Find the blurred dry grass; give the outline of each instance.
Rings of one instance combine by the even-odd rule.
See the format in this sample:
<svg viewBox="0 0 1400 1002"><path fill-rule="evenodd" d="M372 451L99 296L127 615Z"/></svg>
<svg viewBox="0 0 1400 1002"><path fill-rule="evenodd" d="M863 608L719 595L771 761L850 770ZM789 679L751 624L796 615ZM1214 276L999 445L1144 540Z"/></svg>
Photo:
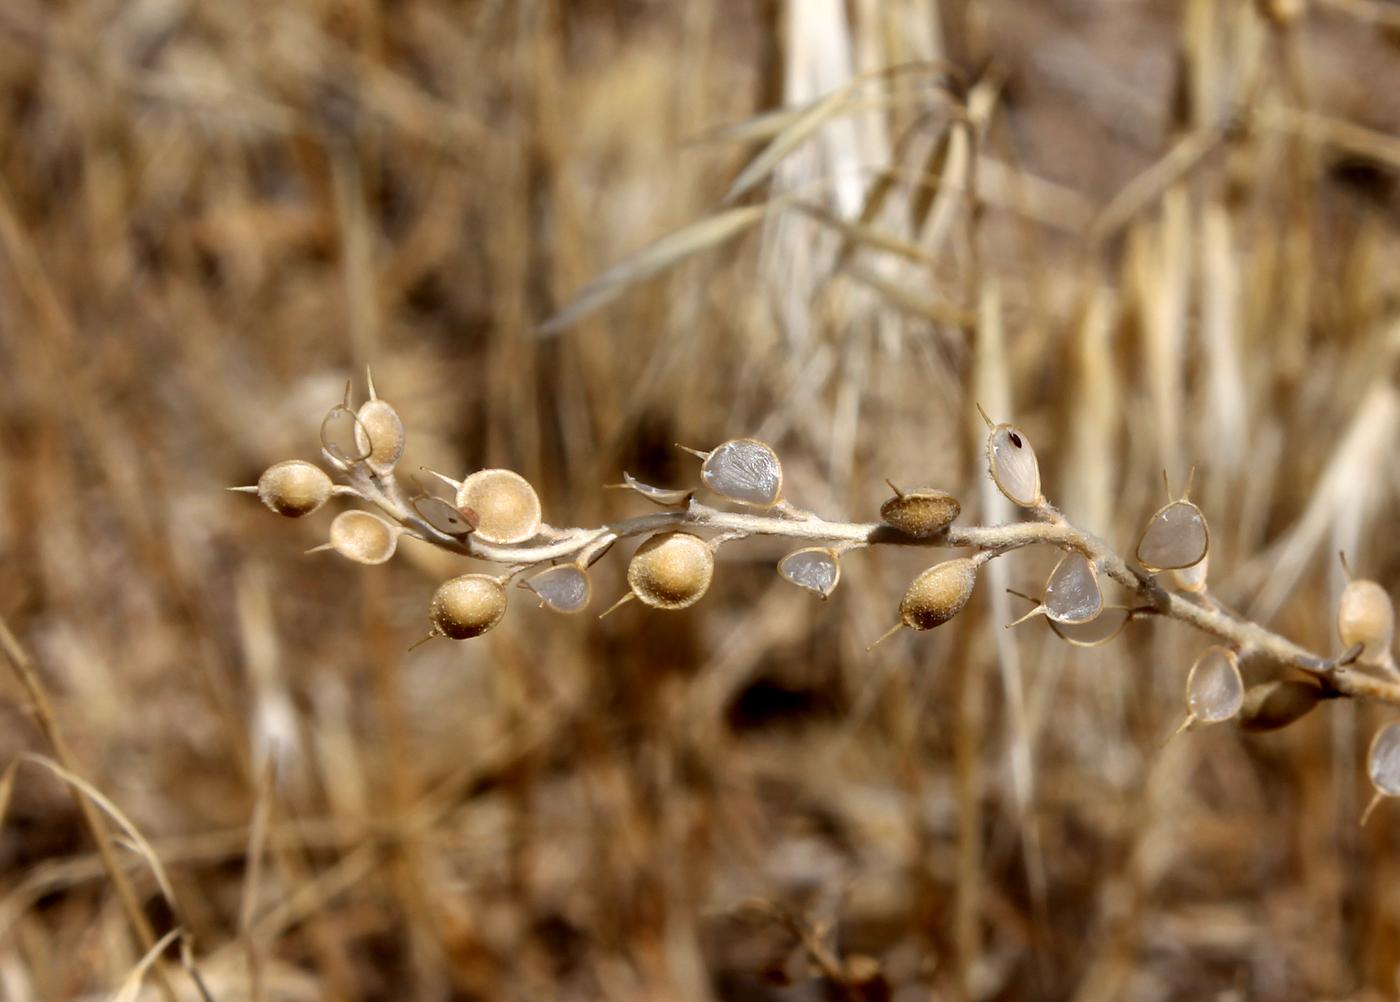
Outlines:
<svg viewBox="0 0 1400 1002"><path fill-rule="evenodd" d="M236 2L229 0L6 0L0 26L0 609L37 662L81 773L132 817L167 868L211 996L228 999L1394 998L1400 969L1400 817L1387 808L1360 830L1361 752L1381 712L1339 704L1271 737L1214 728L1171 743L1185 670L1202 641L1174 625L1145 625L1105 651L1070 651L1040 629L1003 633L1005 583L1032 587L1044 561L1026 553L996 564L970 612L948 628L864 653L925 556L880 552L847 558L844 584L824 606L778 583L763 543L746 544L693 611L562 621L521 601L489 639L403 651L422 632L426 596L455 566L419 546L383 569L302 557L327 517L286 524L222 489L287 456L313 457L318 417L366 362L410 426L410 467L514 466L537 483L554 522L589 525L630 503L598 488L623 470L666 484L695 472L671 446L758 432L780 447L793 498L824 512L870 517L889 478L959 490L969 517L1000 517L982 485L974 396L1032 434L1052 493L1076 517L1126 546L1160 495L1160 473L1198 465L1196 494L1212 520L1219 594L1316 648L1329 650L1336 549L1395 592L1400 423L1400 6L1386 0L1320 0L1290 23L1277 8L1223 0L939 0ZM11 1002L110 997L142 954L70 799L51 774L21 769L0 838L0 995ZM858 73L943 57L963 69L982 138L975 178L987 204L969 244L964 141L935 73L907 73L859 89L859 110L825 120L740 202L788 197L788 206L548 339L536 331L586 283L653 240L707 216L774 129L713 130L823 98ZM5 677L0 760L47 749L19 686ZM140 856L120 850L158 936L173 920ZM283 768L270 788L260 765L275 748ZM188 1000L195 988L171 965L170 990ZM599 585L620 589L616 556Z"/></svg>

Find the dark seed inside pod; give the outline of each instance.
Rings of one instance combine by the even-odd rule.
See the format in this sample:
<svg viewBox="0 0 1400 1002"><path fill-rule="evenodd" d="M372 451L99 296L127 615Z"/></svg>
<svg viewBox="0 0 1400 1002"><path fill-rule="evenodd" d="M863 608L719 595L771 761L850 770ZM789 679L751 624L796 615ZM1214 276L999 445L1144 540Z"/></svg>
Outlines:
<svg viewBox="0 0 1400 1002"><path fill-rule="evenodd" d="M931 488L920 488L896 494L881 505L880 514L885 523L914 538L929 538L941 532L957 518L961 510L959 500L949 493Z"/></svg>

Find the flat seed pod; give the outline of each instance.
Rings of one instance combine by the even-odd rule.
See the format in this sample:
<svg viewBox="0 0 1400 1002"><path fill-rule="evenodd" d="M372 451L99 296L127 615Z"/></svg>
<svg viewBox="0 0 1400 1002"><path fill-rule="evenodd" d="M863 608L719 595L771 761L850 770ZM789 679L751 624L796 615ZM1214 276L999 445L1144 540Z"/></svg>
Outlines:
<svg viewBox="0 0 1400 1002"><path fill-rule="evenodd" d="M1238 665L1238 659L1234 652L1222 646L1214 645L1202 653L1195 662L1188 676L1186 688L1188 709L1192 718L1205 723L1220 722L1234 717L1242 708L1244 688Z"/></svg>
<svg viewBox="0 0 1400 1002"><path fill-rule="evenodd" d="M1178 590L1198 594L1204 593L1207 587L1209 567L1209 554L1197 563L1185 568L1171 570L1172 583Z"/></svg>
<svg viewBox="0 0 1400 1002"><path fill-rule="evenodd" d="M1263 732L1275 730L1287 726L1311 712L1326 696L1317 684L1291 679L1277 679L1250 686L1246 691L1238 719L1239 726L1246 731Z"/></svg>
<svg viewBox="0 0 1400 1002"><path fill-rule="evenodd" d="M679 489L668 489L645 484L633 477L630 473L623 472L624 483L610 486L628 488L657 504L665 506L684 504L693 496L694 490L689 488Z"/></svg>
<svg viewBox="0 0 1400 1002"><path fill-rule="evenodd" d="M272 511L287 517L301 517L319 509L332 494L333 484L329 476L317 466L300 460L291 460L273 464L259 478L256 490L258 498Z"/></svg>
<svg viewBox="0 0 1400 1002"><path fill-rule="evenodd" d="M575 564L567 564L551 568L529 579L525 584L539 596L543 605L562 613L577 613L587 606L591 597L591 580L587 571Z"/></svg>
<svg viewBox="0 0 1400 1002"><path fill-rule="evenodd" d="M483 574L469 574L454 578L440 585L434 594L430 608L430 619L434 633L452 639L469 639L482 635L497 625L507 610L507 591L498 579Z"/></svg>
<svg viewBox="0 0 1400 1002"><path fill-rule="evenodd" d="M1206 557L1209 547L1209 533L1204 515L1194 503L1186 500L1179 500L1170 503L1157 511L1149 521L1139 541L1136 552L1139 563L1150 572L1187 568L1199 563Z"/></svg>
<svg viewBox="0 0 1400 1002"><path fill-rule="evenodd" d="M358 410L353 430L357 452L363 455L365 463L376 473L384 475L392 471L402 455L406 436L404 426L395 409L383 399L372 399L365 402Z"/></svg>
<svg viewBox="0 0 1400 1002"><path fill-rule="evenodd" d="M339 554L358 563L373 565L386 562L393 556L400 530L377 516L364 511L352 510L343 512L334 519L330 527L329 538L330 546Z"/></svg>
<svg viewBox="0 0 1400 1002"><path fill-rule="evenodd" d="M754 439L745 438L725 442L707 454L701 470L701 479L709 489L733 501L758 507L771 507L780 500L782 483L782 468L778 457L772 448L765 443Z"/></svg>
<svg viewBox="0 0 1400 1002"><path fill-rule="evenodd" d="M541 505L534 489L520 474L504 469L489 469L475 472L463 482L457 493L457 508L474 512L478 520L476 534L478 538L489 543L508 544L526 541L538 533L541 523Z"/></svg>
<svg viewBox="0 0 1400 1002"><path fill-rule="evenodd" d="M914 538L929 538L945 530L960 514L960 503L954 496L943 491L931 488L918 488L910 491L898 491L881 505L880 514L885 523Z"/></svg>
<svg viewBox="0 0 1400 1002"><path fill-rule="evenodd" d="M346 406L338 405L326 413L320 429L320 439L323 450L331 460L343 467L350 467L365 461L370 455L367 433L361 430L359 417Z"/></svg>
<svg viewBox="0 0 1400 1002"><path fill-rule="evenodd" d="M1337 617L1337 628L1343 647L1363 644L1361 659L1365 661L1375 661L1383 658L1389 654L1395 635L1395 611L1389 595L1381 585L1371 580L1357 579L1348 582L1339 601Z"/></svg>
<svg viewBox="0 0 1400 1002"><path fill-rule="evenodd" d="M1049 578L1045 591L1044 603L1047 617L1056 623L1079 624L1093 621L1103 610L1104 603L1093 564L1082 553L1070 552L1063 556Z"/></svg>
<svg viewBox="0 0 1400 1002"><path fill-rule="evenodd" d="M474 512L460 510L451 503L439 497L425 496L413 499L412 506L417 514L431 527L449 536L462 537L474 531L476 524L476 517Z"/></svg>
<svg viewBox="0 0 1400 1002"><path fill-rule="evenodd" d="M1051 628L1059 637L1074 646L1090 648L1106 644L1118 636L1133 617L1134 610L1117 606L1105 608L1100 615L1091 620L1081 623L1066 623L1049 620Z"/></svg>
<svg viewBox="0 0 1400 1002"><path fill-rule="evenodd" d="M1034 507L1043 501L1037 457L1024 434L1010 424L999 424L991 429L987 442L987 454L990 473L999 490L1011 501L1020 507Z"/></svg>
<svg viewBox="0 0 1400 1002"><path fill-rule="evenodd" d="M689 533L678 531L659 534L649 538L638 548L628 566L627 579L633 595L652 608L674 610L683 609L695 603L706 593L713 574L714 554L709 545L701 538Z"/></svg>
<svg viewBox="0 0 1400 1002"><path fill-rule="evenodd" d="M832 592L840 579L840 566L836 552L826 547L809 547L789 553L779 561L778 572L785 580L815 593L825 600Z"/></svg>
<svg viewBox="0 0 1400 1002"><path fill-rule="evenodd" d="M1379 793L1391 797L1400 797L1400 721L1385 725L1373 738L1368 755L1368 769L1369 777Z"/></svg>

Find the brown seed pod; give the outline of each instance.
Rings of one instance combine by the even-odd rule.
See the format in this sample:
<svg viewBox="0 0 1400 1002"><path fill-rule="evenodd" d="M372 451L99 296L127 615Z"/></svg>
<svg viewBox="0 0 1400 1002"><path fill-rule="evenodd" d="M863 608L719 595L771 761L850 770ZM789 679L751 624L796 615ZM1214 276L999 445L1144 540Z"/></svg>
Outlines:
<svg viewBox="0 0 1400 1002"><path fill-rule="evenodd" d="M952 619L963 609L973 593L980 561L972 558L956 558L932 566L916 577L907 590L899 605L900 622L871 644L872 648L902 628L924 631L935 628Z"/></svg>
<svg viewBox="0 0 1400 1002"><path fill-rule="evenodd" d="M1385 589L1374 580L1356 579L1348 582L1339 601L1337 613L1337 630L1344 648L1360 643L1363 647L1360 660L1369 662L1389 659L1395 632L1395 615L1393 603Z"/></svg>
<svg viewBox="0 0 1400 1002"><path fill-rule="evenodd" d="M634 598L653 608L668 610L684 609L698 601L705 593L711 581L714 567L714 551L704 539L682 530L655 534L640 545L628 565L627 578L630 591L600 616L605 616Z"/></svg>
<svg viewBox="0 0 1400 1002"><path fill-rule="evenodd" d="M959 500L949 493L931 488L919 488L903 492L891 483L890 487L896 494L881 505L880 512L883 521L907 535L917 538L929 538L945 530L958 516L961 510Z"/></svg>
<svg viewBox="0 0 1400 1002"><path fill-rule="evenodd" d="M319 509L333 493L334 486L328 474L313 464L299 460L288 460L272 465L260 477L255 488L234 488L239 491L256 493L264 505L274 512L287 517L301 517Z"/></svg>
<svg viewBox="0 0 1400 1002"><path fill-rule="evenodd" d="M1289 725L1306 715L1327 697L1322 688L1312 683L1293 679L1276 679L1250 686L1245 692L1237 720L1239 726L1245 731L1262 732L1276 730Z"/></svg>
<svg viewBox="0 0 1400 1002"><path fill-rule="evenodd" d="M332 521L329 534L329 547L348 559L362 564L375 565L388 561L394 554L398 537L403 530L368 512L353 510L342 512Z"/></svg>
<svg viewBox="0 0 1400 1002"><path fill-rule="evenodd" d="M507 608L507 591L499 579L483 574L469 574L454 578L440 585L434 594L430 608L431 634L452 639L468 639L480 636L496 626L502 620Z"/></svg>
<svg viewBox="0 0 1400 1002"><path fill-rule="evenodd" d="M534 488L520 474L504 469L486 469L472 474L459 486L455 502L459 510L474 512L477 519L476 537L488 543L509 544L522 542L536 536L541 526L541 505Z"/></svg>

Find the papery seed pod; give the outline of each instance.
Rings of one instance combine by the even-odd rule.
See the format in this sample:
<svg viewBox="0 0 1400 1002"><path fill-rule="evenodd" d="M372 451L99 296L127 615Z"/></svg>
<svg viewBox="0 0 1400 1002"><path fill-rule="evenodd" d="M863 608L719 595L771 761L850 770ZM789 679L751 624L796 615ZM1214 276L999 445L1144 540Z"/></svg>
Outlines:
<svg viewBox="0 0 1400 1002"><path fill-rule="evenodd" d="M343 512L332 521L329 534L329 546L342 556L359 563L371 565L384 563L393 556L401 529L368 512L352 510Z"/></svg>
<svg viewBox="0 0 1400 1002"><path fill-rule="evenodd" d="M513 471L502 469L486 469L472 474L461 484L456 497L457 509L474 512L477 518L476 537L486 542L504 544L523 542L537 535L541 525L541 508L538 496L528 481Z"/></svg>
<svg viewBox="0 0 1400 1002"><path fill-rule="evenodd" d="M662 488L643 483L624 471L624 484L605 485L611 488L632 490L656 504L666 506L679 505L688 502L694 493L694 489L687 488L675 489Z"/></svg>
<svg viewBox="0 0 1400 1002"><path fill-rule="evenodd" d="M891 483L890 488L895 491L895 496L886 500L881 506L880 511L883 522L908 535L917 538L929 538L945 530L958 516L961 510L959 501L949 493L931 488L919 488L912 490L902 491Z"/></svg>
<svg viewBox="0 0 1400 1002"><path fill-rule="evenodd" d="M1115 639L1140 610L1117 606L1104 608L1100 615L1091 620L1081 623L1066 623L1048 619L1052 631L1062 639L1074 646L1089 648L1103 645Z"/></svg>
<svg viewBox="0 0 1400 1002"><path fill-rule="evenodd" d="M1394 722L1383 727L1373 738L1368 755L1368 771L1371 781L1379 793L1391 797L1400 797L1400 722Z"/></svg>
<svg viewBox="0 0 1400 1002"><path fill-rule="evenodd" d="M1193 720L1208 723L1224 721L1239 713L1243 702L1244 688L1238 665L1238 658L1234 651L1219 645L1213 645L1205 650L1194 663L1187 679L1186 695L1189 714L1188 723Z"/></svg>
<svg viewBox="0 0 1400 1002"><path fill-rule="evenodd" d="M1136 552L1139 563L1151 573L1192 567L1205 559L1209 548L1209 531L1204 515L1196 505L1188 500L1182 499L1170 503L1157 511L1148 522L1140 538Z"/></svg>
<svg viewBox="0 0 1400 1002"><path fill-rule="evenodd" d="M255 493L265 506L276 513L288 517L302 517L319 509L333 493L334 486L328 474L315 465L299 460L289 460L274 464L262 473L255 488L234 488L240 491Z"/></svg>
<svg viewBox="0 0 1400 1002"><path fill-rule="evenodd" d="M373 397L359 408L354 429L357 451L363 455L366 465L377 474L386 475L391 472L401 457L406 439L404 426L395 409L386 401Z"/></svg>
<svg viewBox="0 0 1400 1002"><path fill-rule="evenodd" d="M826 547L808 547L787 554L778 562L778 573L786 580L798 586L813 592L825 600L832 592L840 579L840 567L837 551Z"/></svg>
<svg viewBox="0 0 1400 1002"><path fill-rule="evenodd" d="M443 534L460 538L469 534L475 530L478 519L473 511L460 509L449 502L439 497L425 495L414 499L411 504L416 513L430 526Z"/></svg>
<svg viewBox="0 0 1400 1002"><path fill-rule="evenodd" d="M1343 646L1363 645L1360 661L1373 662L1389 659L1395 633L1395 615L1393 603L1385 589L1374 580L1356 579L1348 582L1339 601L1337 613L1337 629Z"/></svg>
<svg viewBox="0 0 1400 1002"><path fill-rule="evenodd" d="M750 437L726 441L708 453L686 449L704 460L701 470L701 479L709 489L732 501L760 508L772 507L781 501L783 474L780 460L774 450L766 443Z"/></svg>
<svg viewBox="0 0 1400 1002"><path fill-rule="evenodd" d="M1173 586L1178 590L1196 594L1203 594L1208 587L1209 557L1208 555L1198 562L1186 568L1174 569L1170 572Z"/></svg>
<svg viewBox="0 0 1400 1002"><path fill-rule="evenodd" d="M980 561L973 558L956 558L932 566L916 577L907 590L899 605L900 622L871 644L872 648L902 628L924 631L935 628L952 619L963 609L973 593Z"/></svg>
<svg viewBox="0 0 1400 1002"><path fill-rule="evenodd" d="M1026 436L1017 428L1007 423L995 424L978 408L989 430L986 448L989 471L997 487L1007 498L1020 507L1034 508L1044 503L1037 458Z"/></svg>
<svg viewBox="0 0 1400 1002"><path fill-rule="evenodd" d="M1082 624L1096 619L1104 609L1103 597L1097 581L1095 565L1079 552L1073 550L1062 557L1047 582L1044 599L1045 613L1052 621L1064 624Z"/></svg>
<svg viewBox="0 0 1400 1002"><path fill-rule="evenodd" d="M576 564L566 564L547 569L524 582L524 586L534 591L540 597L542 606L547 606L557 612L572 614L582 611L591 599L591 577L584 568Z"/></svg>
<svg viewBox="0 0 1400 1002"><path fill-rule="evenodd" d="M452 579L440 585L434 594L430 608L431 634L452 639L470 639L484 634L500 622L507 610L507 597L505 587L499 579L483 574L467 574Z"/></svg>
<svg viewBox="0 0 1400 1002"><path fill-rule="evenodd" d="M705 593L711 581L714 567L714 552L709 543L697 536L683 531L657 533L638 546L628 566L627 577L630 591L601 615L605 616L634 598L653 608L669 610L684 609L698 601Z"/></svg>
<svg viewBox="0 0 1400 1002"><path fill-rule="evenodd" d="M370 455L370 446L367 432L362 429L359 417L348 405L349 391L347 386L346 404L334 406L324 417L320 430L320 439L324 455L334 465L342 469L348 469L365 461Z"/></svg>
<svg viewBox="0 0 1400 1002"><path fill-rule="evenodd" d="M1314 683L1291 679L1276 679L1250 686L1245 692L1237 721L1239 726L1246 731L1261 732L1276 730L1289 725L1306 715L1327 697L1323 689Z"/></svg>

